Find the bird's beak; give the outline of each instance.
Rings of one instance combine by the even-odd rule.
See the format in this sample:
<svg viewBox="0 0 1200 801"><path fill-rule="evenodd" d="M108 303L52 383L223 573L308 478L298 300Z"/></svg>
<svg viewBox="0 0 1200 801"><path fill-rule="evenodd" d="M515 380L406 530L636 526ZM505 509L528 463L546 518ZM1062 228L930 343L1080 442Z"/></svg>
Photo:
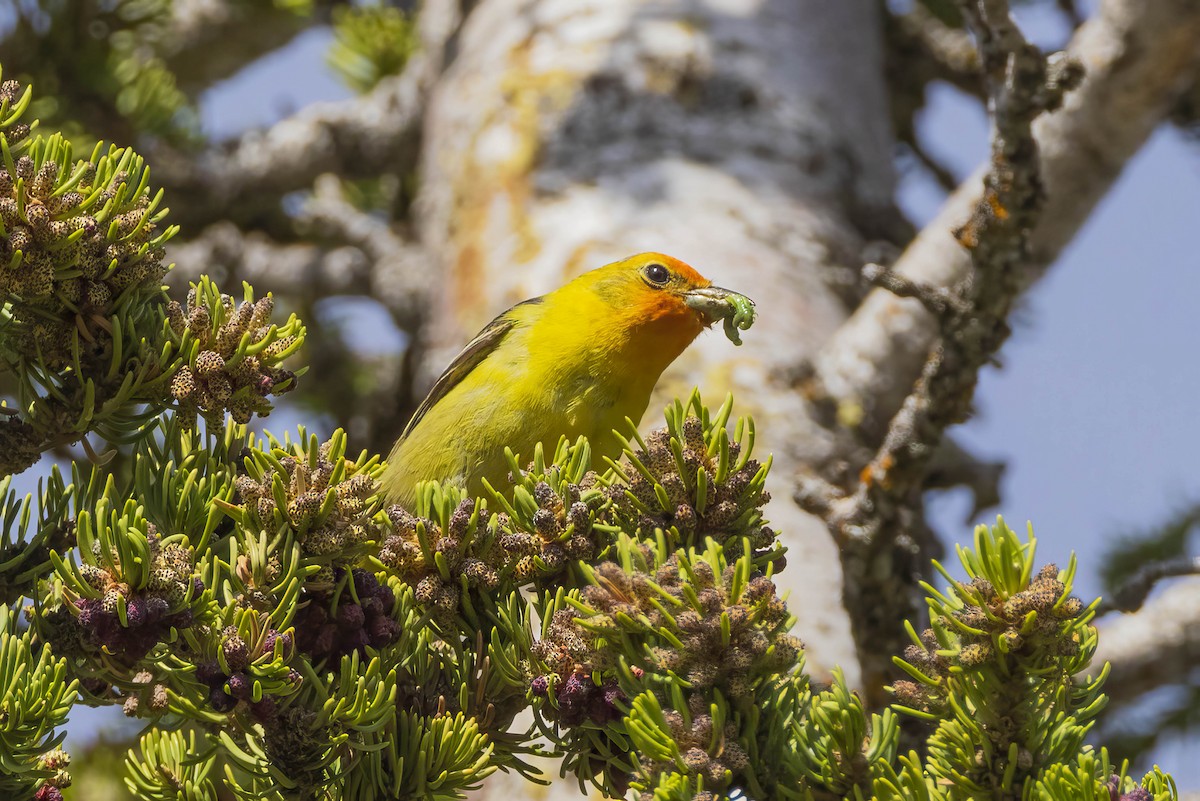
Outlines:
<svg viewBox="0 0 1200 801"><path fill-rule="evenodd" d="M705 326L730 316L733 312L731 298L739 294L715 285L688 291L683 296L685 303L703 317Z"/></svg>

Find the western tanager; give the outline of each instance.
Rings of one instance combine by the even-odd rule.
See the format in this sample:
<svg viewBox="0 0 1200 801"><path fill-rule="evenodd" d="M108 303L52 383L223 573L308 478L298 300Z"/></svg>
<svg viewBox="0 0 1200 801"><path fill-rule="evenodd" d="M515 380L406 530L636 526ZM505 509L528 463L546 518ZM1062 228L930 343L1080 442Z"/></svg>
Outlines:
<svg viewBox="0 0 1200 801"><path fill-rule="evenodd" d="M739 345L738 328L748 328L753 320L753 303L742 295L714 286L688 264L661 253L643 253L588 272L548 294L519 303L497 317L472 339L436 382L392 449L382 483L388 499L412 506L419 480L451 481L474 495L484 495L483 479L500 490L510 469L503 450L507 446L527 461L539 441L552 450L561 436L589 438L595 458L616 456L621 447L612 429L624 427L626 417L639 422L660 374L708 326L723 319L728 337Z"/></svg>

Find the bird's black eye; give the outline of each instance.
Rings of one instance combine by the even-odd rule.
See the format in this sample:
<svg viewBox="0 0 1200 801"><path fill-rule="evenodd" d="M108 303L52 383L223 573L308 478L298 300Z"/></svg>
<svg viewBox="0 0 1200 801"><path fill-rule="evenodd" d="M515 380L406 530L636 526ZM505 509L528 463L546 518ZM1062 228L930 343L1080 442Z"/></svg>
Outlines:
<svg viewBox="0 0 1200 801"><path fill-rule="evenodd" d="M646 267L644 273L648 280L655 284L664 285L668 283L670 279L670 274L666 267L657 263L652 263Z"/></svg>

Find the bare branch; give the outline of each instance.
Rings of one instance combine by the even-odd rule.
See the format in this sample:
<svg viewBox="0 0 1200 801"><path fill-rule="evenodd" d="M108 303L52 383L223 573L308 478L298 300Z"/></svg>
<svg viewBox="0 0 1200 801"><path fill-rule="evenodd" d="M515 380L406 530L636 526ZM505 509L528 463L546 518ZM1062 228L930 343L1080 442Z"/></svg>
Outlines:
<svg viewBox="0 0 1200 801"><path fill-rule="evenodd" d="M1105 620L1101 627L1101 635L1093 666L1096 671L1107 662L1111 665L1111 673L1105 687L1112 705L1123 705L1135 700L1144 693L1159 687L1185 682L1200 662L1200 581L1190 580L1176 583L1148 602L1136 613Z"/></svg>
<svg viewBox="0 0 1200 801"><path fill-rule="evenodd" d="M1056 4L1073 28L1077 28L1084 23L1085 19L1075 0L1056 0Z"/></svg>
<svg viewBox="0 0 1200 801"><path fill-rule="evenodd" d="M253 221L277 214L280 199L287 193L308 188L320 174L331 172L348 179L377 177L382 174L409 174L416 169L424 108L428 93L443 64L443 45L459 24L456 3L426 3L418 21L423 50L411 59L402 74L382 80L371 92L351 100L313 104L264 131L251 131L232 144L193 157L163 149L152 154L157 176L167 190L167 197L184 197L188 201L172 210L172 220L187 230L203 228L215 220Z"/></svg>
<svg viewBox="0 0 1200 801"><path fill-rule="evenodd" d="M1188 575L1200 574L1200 557L1181 557L1145 565L1141 568L1126 582L1116 590L1111 600L1106 600L1099 608L1097 614L1102 615L1113 611L1134 612L1140 609L1155 586L1163 579Z"/></svg>
<svg viewBox="0 0 1200 801"><path fill-rule="evenodd" d="M921 302L928 312L941 320L947 320L950 314L966 314L970 309L959 295L947 289L913 281L879 264L871 263L863 266L863 275L866 280L901 297L913 298Z"/></svg>
<svg viewBox="0 0 1200 801"><path fill-rule="evenodd" d="M957 178L951 170L930 154L912 132L911 136L905 134L904 143L908 148L916 162L926 170L941 188L945 192L949 193L957 187Z"/></svg>
<svg viewBox="0 0 1200 801"><path fill-rule="evenodd" d="M286 44L313 24L313 17L323 21L332 2L316 2L311 13L301 13L274 3L247 3L230 0L174 0L170 8L170 24L163 37L160 53L175 76L178 87L193 98L215 82L232 76L250 62Z"/></svg>
<svg viewBox="0 0 1200 801"><path fill-rule="evenodd" d="M923 5L916 3L911 10L897 17L895 23L899 33L911 46L916 45L933 66L929 69L937 79L946 80L971 93L979 92L977 80L980 67L979 55L967 31L951 27L939 19Z"/></svg>
<svg viewBox="0 0 1200 801"><path fill-rule="evenodd" d="M1172 110L1170 120L1196 141L1200 141L1200 80L1197 80L1187 91L1183 93Z"/></svg>
<svg viewBox="0 0 1200 801"><path fill-rule="evenodd" d="M1125 163L1200 70L1200 4L1178 0L1107 0L1097 17L1079 29L1069 54L1089 68L1087 77L1058 110L1030 124L1040 107L1054 108L1074 73L1070 61L1041 61L1004 14L1006 3L980 0L966 9L978 36L995 124L992 162L965 183L895 264L893 272L910 280L905 286L947 286L973 304L976 316L934 315L920 302L875 289L818 356L811 384L820 388L834 408L855 408L858 441L884 441L855 490L815 501L811 481L802 482L797 500L823 518L842 547L845 596L868 690L883 682L891 667L880 657L899 645L888 640L903 618L915 613L913 582L927 563L922 547L937 548L923 532L920 491L931 456L944 428L966 416L978 372L1007 336L1006 313L1015 295L1040 274L1078 228ZM921 376L912 394L912 376Z"/></svg>
<svg viewBox="0 0 1200 801"><path fill-rule="evenodd" d="M884 13L885 39L890 106L897 138L906 145L917 162L930 173L946 192L952 191L958 183L957 178L925 149L915 130L916 117L926 105L929 86L938 81L950 83L965 92L982 97L979 75L980 66L977 51L967 31L949 26L920 3L916 3L911 10L900 14Z"/></svg>
<svg viewBox="0 0 1200 801"><path fill-rule="evenodd" d="M1178 97L1200 75L1200 5L1192 0L1105 0L1096 16L1079 29L1067 53L1088 68L1083 83L1067 99L1061 110L1035 121L1034 132L1041 155L1046 204L1032 231L1021 283L1026 286L1040 276L1081 226L1127 162L1165 116ZM875 290L818 355L815 376L832 398L862 407L864 436L882 438L884 429L909 392L938 334L937 322L918 303ZM964 182L893 267L896 272L916 281L943 287L953 286L970 273L970 258L950 232L968 218L983 196L982 169Z"/></svg>
<svg viewBox="0 0 1200 801"><path fill-rule="evenodd" d="M171 255L178 265L173 271L172 283L178 291L203 274L211 275L222 287L248 281L263 290L289 293L299 298L314 298L342 294L364 294L368 287L370 264L368 258L357 248L347 246L326 251L312 244L281 244L260 233L245 234L229 221L211 225L194 239L171 246Z"/></svg>
<svg viewBox="0 0 1200 801"><path fill-rule="evenodd" d="M338 295L360 295L372 297L384 304L399 327L410 332L420 326L426 310L430 277L422 249L396 235L373 230L374 241L368 242L349 236L330 236L330 230L316 214L307 219L332 241L327 248L313 244L282 244L258 232L245 233L229 222L216 223L194 239L172 246L171 254L178 264L173 273L173 285L179 290L206 273L225 286L247 281L260 288L289 296L298 302L314 303L321 298ZM345 204L337 220L342 223L355 217L369 219L366 215ZM327 201L321 213L332 214ZM371 220L371 224L386 229L385 224Z"/></svg>
<svg viewBox="0 0 1200 801"><path fill-rule="evenodd" d="M1000 484L1007 466L1002 462L986 461L965 450L948 435L942 441L929 466L923 486L924 490L945 489L962 486L972 493L973 505L963 524L969 524L983 511L997 506L1000 502Z"/></svg>
<svg viewBox="0 0 1200 801"><path fill-rule="evenodd" d="M315 104L263 131L248 132L232 147L208 152L194 160L175 154L157 153L156 172L170 196L184 196L188 201L173 210L173 220L194 229L216 219L246 220L261 215L264 208L276 207L284 194L307 188L320 173L335 172L349 178L373 177L385 172L405 173L414 169L419 147L419 131L425 95L423 70L416 63L400 75L381 82L371 93L348 101Z"/></svg>
<svg viewBox="0 0 1200 801"><path fill-rule="evenodd" d="M922 522L920 496L945 429L967 417L980 369L989 362L1008 335L1007 317L1021 284L1017 272L1027 253L1027 241L1042 204L1039 158L1031 124L1036 116L1057 106L1074 70L1053 71L1037 49L1028 43L1010 17L1006 0L980 0L964 3L964 13L978 41L993 122L991 167L984 178L985 192L966 223L955 232L960 243L971 252L974 274L949 290L914 281L876 265L867 265L867 278L907 298L915 298L937 319L943 337L931 353L916 386L891 423L882 446L862 473L855 492L830 502L813 503L811 486L797 499L823 518L841 547L845 574L843 594L854 630L868 694L877 694L889 675L892 654L903 649L903 620L917 617L916 580L928 550L937 546ZM881 560L886 560L896 569L880 572Z"/></svg>

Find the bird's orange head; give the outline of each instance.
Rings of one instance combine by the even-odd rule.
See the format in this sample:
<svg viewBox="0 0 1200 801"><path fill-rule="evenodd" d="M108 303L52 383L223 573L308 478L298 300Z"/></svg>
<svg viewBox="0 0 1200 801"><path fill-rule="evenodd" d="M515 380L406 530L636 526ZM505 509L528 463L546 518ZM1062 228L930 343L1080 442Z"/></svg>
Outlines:
<svg viewBox="0 0 1200 801"><path fill-rule="evenodd" d="M700 331L728 314L728 300L734 293L718 287L685 262L662 253L650 252L635 255L600 268L582 277L591 280L593 291L610 305L615 318L625 320L630 328L648 327L675 329L690 342Z"/></svg>

